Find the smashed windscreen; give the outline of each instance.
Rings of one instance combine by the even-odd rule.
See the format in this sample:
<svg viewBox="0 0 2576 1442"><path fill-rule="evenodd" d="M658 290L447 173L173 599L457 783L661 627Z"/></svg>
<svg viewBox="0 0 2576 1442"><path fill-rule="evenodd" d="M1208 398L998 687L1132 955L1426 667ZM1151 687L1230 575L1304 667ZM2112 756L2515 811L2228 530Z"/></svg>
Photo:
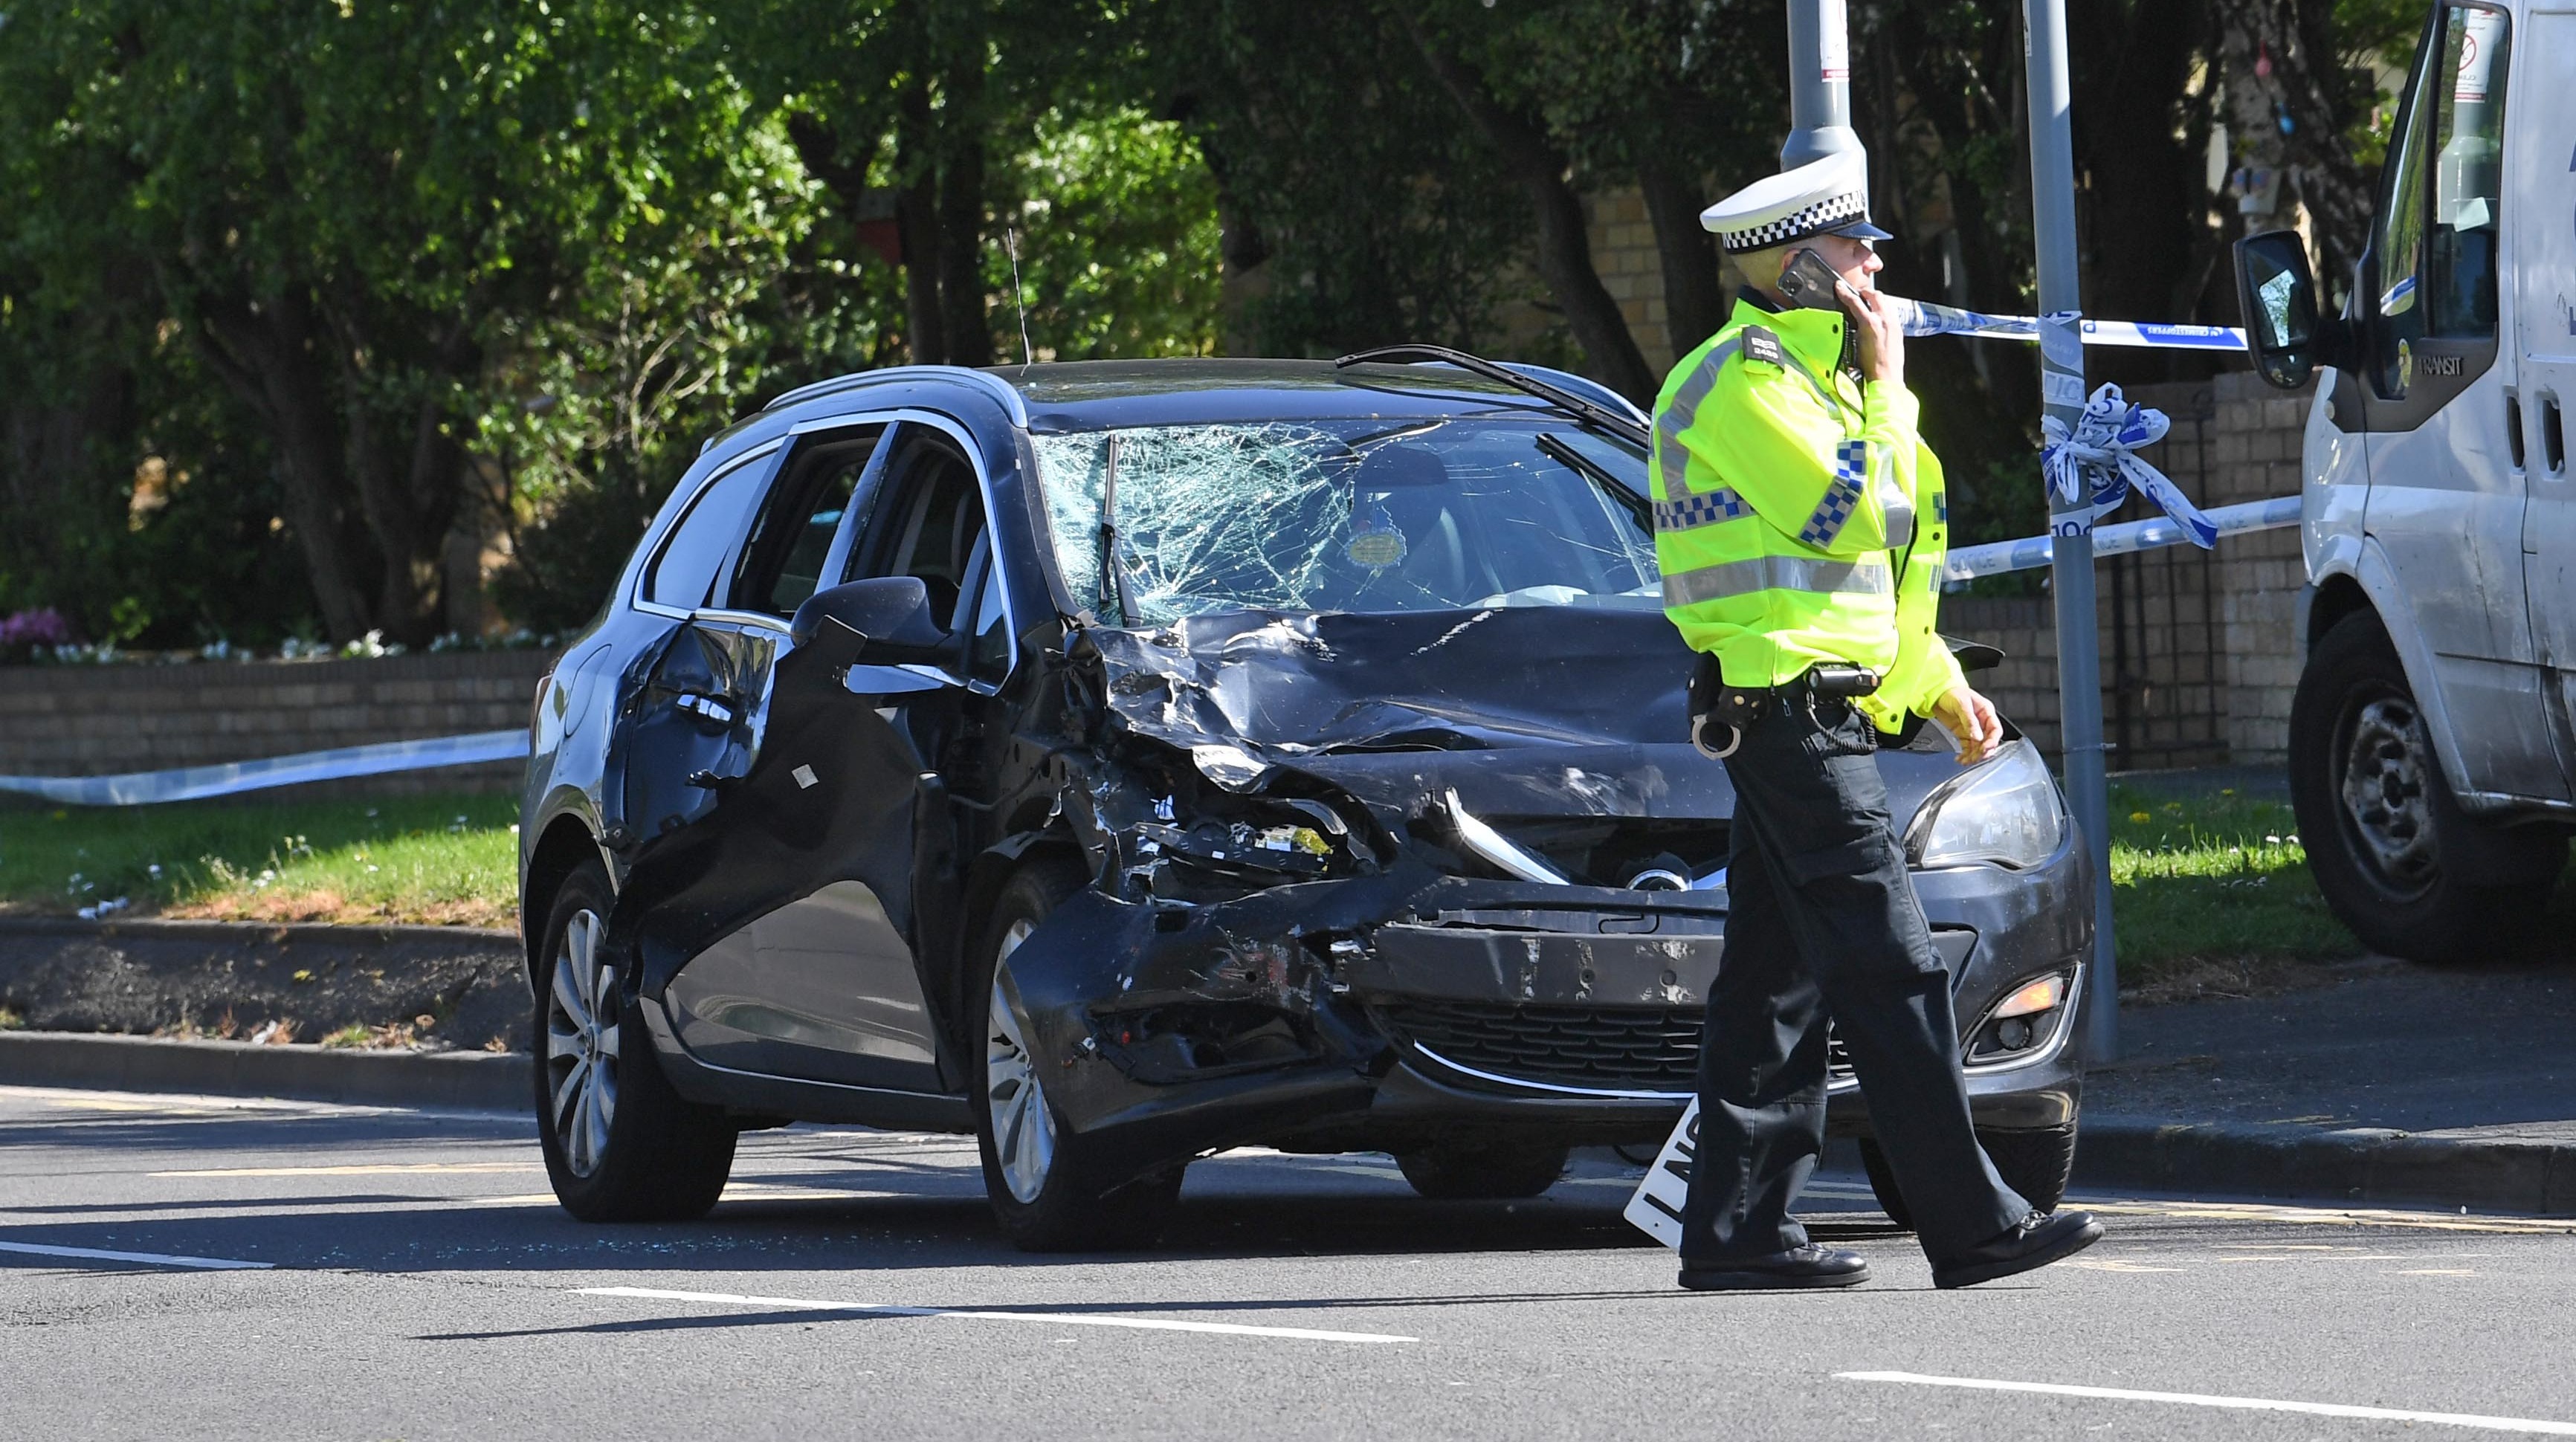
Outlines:
<svg viewBox="0 0 2576 1442"><path fill-rule="evenodd" d="M1661 606L1641 454L1570 423L1484 417L1397 424L1372 420L1196 424L1033 437L1059 567L1077 601L1105 618L1141 625L1223 610L1394 612L1534 605ZM1104 491L1116 540L1112 565L1103 565Z"/></svg>

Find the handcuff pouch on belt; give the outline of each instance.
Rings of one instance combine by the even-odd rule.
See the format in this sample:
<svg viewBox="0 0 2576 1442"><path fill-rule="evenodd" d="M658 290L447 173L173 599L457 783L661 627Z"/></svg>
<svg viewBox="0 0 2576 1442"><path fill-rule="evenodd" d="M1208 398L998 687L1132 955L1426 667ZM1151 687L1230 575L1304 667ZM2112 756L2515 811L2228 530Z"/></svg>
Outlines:
<svg viewBox="0 0 2576 1442"><path fill-rule="evenodd" d="M1706 656L1689 683L1690 736L1693 746L1705 757L1720 761L1736 752L1746 732L1775 701L1796 700L1804 706L1809 720L1823 730L1824 723L1815 712L1819 698L1848 701L1875 693L1881 683L1880 673L1865 667L1819 665L1776 687L1757 688L1725 685L1715 656ZM1713 739L1723 730L1722 745Z"/></svg>

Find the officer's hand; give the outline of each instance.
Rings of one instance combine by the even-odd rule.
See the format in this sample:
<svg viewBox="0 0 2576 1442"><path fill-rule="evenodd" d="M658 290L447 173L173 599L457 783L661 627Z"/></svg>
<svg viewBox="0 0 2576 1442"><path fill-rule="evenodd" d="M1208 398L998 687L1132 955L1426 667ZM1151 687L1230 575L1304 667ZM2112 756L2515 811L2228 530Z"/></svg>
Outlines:
<svg viewBox="0 0 2576 1442"><path fill-rule="evenodd" d="M1890 307L1884 294L1874 289L1858 290L1847 282L1837 282L1837 293L1850 315L1859 340L1861 372L1866 380L1903 384L1904 340L1901 322Z"/></svg>
<svg viewBox="0 0 2576 1442"><path fill-rule="evenodd" d="M1995 752L2002 740L2000 720L1990 700L1964 684L1950 688L1935 705L1932 715L1961 743L1957 759L1962 766L1982 761Z"/></svg>

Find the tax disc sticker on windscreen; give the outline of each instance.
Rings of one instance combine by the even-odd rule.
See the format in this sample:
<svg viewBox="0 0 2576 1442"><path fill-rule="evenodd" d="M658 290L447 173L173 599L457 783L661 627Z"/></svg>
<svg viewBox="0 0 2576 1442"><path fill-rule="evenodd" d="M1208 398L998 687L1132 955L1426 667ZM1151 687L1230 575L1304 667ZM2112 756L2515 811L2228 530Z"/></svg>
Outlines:
<svg viewBox="0 0 2576 1442"><path fill-rule="evenodd" d="M1384 508L1371 506L1365 515L1356 519L1353 533L1343 548L1345 556L1353 563L1376 572L1402 563L1410 551L1404 535Z"/></svg>

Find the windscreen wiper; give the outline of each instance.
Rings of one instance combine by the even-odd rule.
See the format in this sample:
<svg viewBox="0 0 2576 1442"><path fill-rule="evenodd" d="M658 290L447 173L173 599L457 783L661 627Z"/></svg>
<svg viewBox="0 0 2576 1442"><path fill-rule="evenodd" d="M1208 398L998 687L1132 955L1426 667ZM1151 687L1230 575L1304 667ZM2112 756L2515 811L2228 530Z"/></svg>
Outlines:
<svg viewBox="0 0 2576 1442"><path fill-rule="evenodd" d="M1341 357L1334 363L1337 369L1370 362L1401 363L1426 360L1439 361L1510 386L1537 397L1595 427L1642 448L1650 448L1649 431L1632 416L1490 360L1451 348L1417 342L1370 349Z"/></svg>
<svg viewBox="0 0 2576 1442"><path fill-rule="evenodd" d="M1536 440L1537 448L1548 457L1586 477L1607 497L1627 510L1641 529L1651 534L1654 528L1650 501L1602 466L1576 449L1560 436L1543 432Z"/></svg>
<svg viewBox="0 0 2576 1442"><path fill-rule="evenodd" d="M1098 524L1100 559L1096 602L1098 611L1105 612L1113 599L1117 602L1121 625L1131 626L1138 623L1125 569L1117 551L1116 499L1117 467L1120 437L1113 433L1106 437L1104 444L1104 481Z"/></svg>

